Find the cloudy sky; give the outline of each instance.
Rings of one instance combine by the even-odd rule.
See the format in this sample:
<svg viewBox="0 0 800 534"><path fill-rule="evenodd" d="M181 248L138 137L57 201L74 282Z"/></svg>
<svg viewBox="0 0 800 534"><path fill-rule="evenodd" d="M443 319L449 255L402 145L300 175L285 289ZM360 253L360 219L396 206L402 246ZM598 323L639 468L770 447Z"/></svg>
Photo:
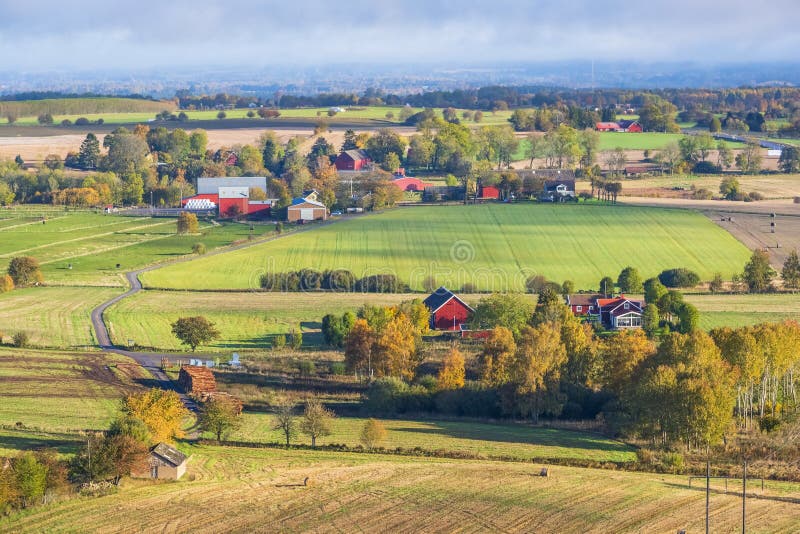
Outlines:
<svg viewBox="0 0 800 534"><path fill-rule="evenodd" d="M95 69L138 69L218 65L259 67L272 64L315 65L334 62L403 63L454 61L463 64L502 61L538 62L578 59L652 61L695 61L728 62L797 60L800 35L796 28L800 7L798 0L776 0L766 3L738 0L526 0L412 0L387 2L382 0L286 0L282 1L210 0L0 0L0 70Z"/></svg>

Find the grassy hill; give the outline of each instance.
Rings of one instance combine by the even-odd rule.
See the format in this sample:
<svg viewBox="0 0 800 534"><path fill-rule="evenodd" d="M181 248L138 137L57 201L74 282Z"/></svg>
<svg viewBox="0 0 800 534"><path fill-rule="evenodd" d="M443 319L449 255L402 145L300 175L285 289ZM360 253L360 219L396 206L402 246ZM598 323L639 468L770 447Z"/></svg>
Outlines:
<svg viewBox="0 0 800 534"><path fill-rule="evenodd" d="M685 267L698 272L703 279L710 279L716 271L730 273L740 271L748 256L747 249L726 232L698 213L688 211L617 206L576 205L488 205L405 208L353 219L256 247L165 268L143 275L143 282L150 287L186 289L257 289L260 274L306 268L324 269L337 268L350 269L357 277L382 272L395 274L414 289L420 290L426 277L434 275L436 282L457 289L467 282L489 291L521 290L528 275L541 274L555 281L573 280L579 288L595 288L604 275L616 276L624 266L633 265L647 278L669 267Z"/></svg>
<svg viewBox="0 0 800 534"><path fill-rule="evenodd" d="M552 468L550 478L538 477L540 465L475 461L462 461L306 451L264 450L195 446L182 448L191 455L187 477L176 483L151 484L126 480L119 494L90 499L74 499L0 518L0 532L66 531L98 531L141 532L185 531L222 532L284 531L289 532L328 531L522 532L603 533L701 531L704 525L705 492L696 485L689 489L686 477L559 467ZM748 531L793 533L800 519L800 508L790 500L800 493L799 485L768 483L764 497L748 499ZM731 483L731 493L722 494L722 482L717 482L711 497L711 524L714 532L739 532L742 502Z"/></svg>

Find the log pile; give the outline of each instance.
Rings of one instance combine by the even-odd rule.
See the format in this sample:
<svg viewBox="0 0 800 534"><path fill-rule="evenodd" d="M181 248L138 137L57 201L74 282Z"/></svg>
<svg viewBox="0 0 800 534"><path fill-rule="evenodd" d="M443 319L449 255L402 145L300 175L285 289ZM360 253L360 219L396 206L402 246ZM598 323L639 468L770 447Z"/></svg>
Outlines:
<svg viewBox="0 0 800 534"><path fill-rule="evenodd" d="M179 385L183 388L186 393L190 395L199 395L216 392L216 382L212 371L208 368L200 366L191 366L183 365L180 370L178 381Z"/></svg>

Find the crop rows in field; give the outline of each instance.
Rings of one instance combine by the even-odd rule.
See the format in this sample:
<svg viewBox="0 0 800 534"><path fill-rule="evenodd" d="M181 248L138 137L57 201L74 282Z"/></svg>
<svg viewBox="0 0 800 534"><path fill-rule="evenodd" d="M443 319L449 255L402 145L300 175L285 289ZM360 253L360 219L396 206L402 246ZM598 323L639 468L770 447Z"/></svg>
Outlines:
<svg viewBox="0 0 800 534"><path fill-rule="evenodd" d="M153 271L142 276L147 287L187 289L258 289L261 274L302 269L348 269L358 277L378 273L392 273L418 291L427 277L456 290L468 282L485 291L522 290L527 276L540 274L554 281L573 280L580 289L594 289L604 275L616 276L624 266L636 266L644 277L654 276L667 267L687 267L709 280L715 272L738 272L748 257L748 251L733 237L696 212L616 206L515 205L491 204L473 206L421 207L398 209L350 220L250 248Z"/></svg>

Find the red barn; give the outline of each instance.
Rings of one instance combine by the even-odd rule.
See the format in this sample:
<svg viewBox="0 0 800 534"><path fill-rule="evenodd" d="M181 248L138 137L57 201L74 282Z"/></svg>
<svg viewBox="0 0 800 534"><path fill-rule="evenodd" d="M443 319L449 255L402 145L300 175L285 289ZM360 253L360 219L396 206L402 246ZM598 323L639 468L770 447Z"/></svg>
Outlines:
<svg viewBox="0 0 800 534"><path fill-rule="evenodd" d="M596 122L596 131L603 131L616 132L620 131L620 125L616 122Z"/></svg>
<svg viewBox="0 0 800 534"><path fill-rule="evenodd" d="M631 133L642 133L643 129L641 125L638 121L632 120L623 120L619 121L620 131Z"/></svg>
<svg viewBox="0 0 800 534"><path fill-rule="evenodd" d="M364 170L372 162L364 150L348 150L342 152L336 159L334 164L337 170L348 171L357 171Z"/></svg>
<svg viewBox="0 0 800 534"><path fill-rule="evenodd" d="M396 186L402 191L419 192L423 192L426 187L430 187L432 184L425 183L420 180L421 179L409 177L404 177L400 178L396 178L391 182Z"/></svg>
<svg viewBox="0 0 800 534"><path fill-rule="evenodd" d="M500 191L498 187L492 186L487 186L481 185L479 190L478 197L484 199L496 199L494 200L500 199Z"/></svg>
<svg viewBox="0 0 800 534"><path fill-rule="evenodd" d="M423 302L430 312L430 328L436 330L442 330L457 331L468 321L469 317L474 311L471 307L449 290L442 286L429 296Z"/></svg>

